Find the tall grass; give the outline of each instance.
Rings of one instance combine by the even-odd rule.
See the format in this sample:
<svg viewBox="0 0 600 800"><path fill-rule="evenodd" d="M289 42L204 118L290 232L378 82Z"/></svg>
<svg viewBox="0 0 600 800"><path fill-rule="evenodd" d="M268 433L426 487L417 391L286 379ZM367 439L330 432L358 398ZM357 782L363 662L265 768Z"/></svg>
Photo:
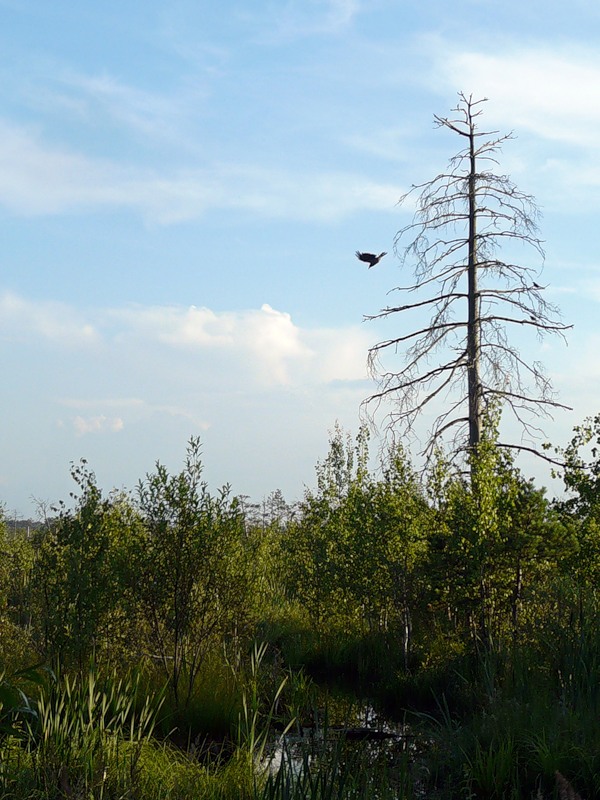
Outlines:
<svg viewBox="0 0 600 800"><path fill-rule="evenodd" d="M122 798L192 800L369 800L411 800L428 797L444 800L459 798L557 800L572 786L586 800L600 797L600 626L591 623L574 631L545 628L522 644L506 643L499 652L480 650L448 661L446 676L440 671L434 687L450 687L432 699L429 713L407 715L409 734L386 749L362 748L338 738L346 723L364 725L333 704L335 736L328 744L324 730L305 750L290 747L288 737L280 733L298 717L313 725L329 718L312 680L304 673L289 670L273 648L256 644L247 655L214 662L197 687L197 715L190 723L199 726L218 723L230 744L218 757L203 757L199 750L175 745L159 733L158 720L171 718L136 678L100 677L94 668L81 678L68 676L25 683L17 676L0 678L0 754L0 796L14 798L104 800ZM268 762L277 737L281 737L277 764ZM411 675L401 675L402 693L409 689Z"/></svg>
<svg viewBox="0 0 600 800"><path fill-rule="evenodd" d="M248 757L250 743L246 742L226 760L201 763L192 755L168 742L153 738L162 701L141 695L138 679L120 679L113 675L101 680L93 667L85 677L64 676L48 683L37 699L28 704L34 712L23 718L23 724L0 739L0 797L54 800L65 798L76 800L121 800L125 798L144 800L195 800L200 797L209 800L249 800L255 795L254 764ZM255 752L264 739L258 729L251 735Z"/></svg>
<svg viewBox="0 0 600 800"><path fill-rule="evenodd" d="M156 726L156 733L164 738L169 738L183 748L214 752L220 744L231 738L232 731L236 730L241 704L240 688L230 667L225 661L221 652L215 651L206 657L194 681L189 701L185 708L177 707L169 687L165 687L163 675L152 669L145 671L144 682L146 692L153 694L160 693L165 697Z"/></svg>
<svg viewBox="0 0 600 800"><path fill-rule="evenodd" d="M342 737L328 747L324 744L317 754L313 748L305 747L300 754L283 745L277 769L269 774L266 781L257 793L258 800L374 800L406 800L419 796L414 792L412 764L406 753L397 753L394 758L382 753L376 754L367 747L351 745Z"/></svg>
<svg viewBox="0 0 600 800"><path fill-rule="evenodd" d="M58 791L67 796L103 798L117 796L125 791L135 790L139 782L140 768L139 764L143 748L151 740L159 705L147 697L139 703L137 682L133 679L125 680L112 676L100 682L93 668L84 678L64 676L40 696L37 704L38 714L35 724L30 726L29 748L33 781L45 797L50 797Z"/></svg>

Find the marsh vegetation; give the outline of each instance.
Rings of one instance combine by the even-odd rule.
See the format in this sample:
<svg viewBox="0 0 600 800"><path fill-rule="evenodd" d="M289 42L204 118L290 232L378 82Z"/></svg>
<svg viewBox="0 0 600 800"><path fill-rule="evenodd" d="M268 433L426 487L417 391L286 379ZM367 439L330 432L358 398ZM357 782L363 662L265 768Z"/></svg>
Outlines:
<svg viewBox="0 0 600 800"><path fill-rule="evenodd" d="M600 420L582 425L562 453L566 499L550 500L493 443L493 431L479 449L476 484L438 458L426 474L417 475L401 448L387 453L378 472L369 469L367 432L353 438L336 428L326 458L317 465L316 486L292 507L276 492L258 507L232 495L226 487L214 496L203 481L200 443L191 440L182 471L174 476L158 463L133 492L103 495L87 463L73 466L74 490L69 502L48 511L43 525L32 532L3 524L0 554L0 661L0 796L18 798L312 798L539 798L600 796L600 471L596 457Z"/></svg>

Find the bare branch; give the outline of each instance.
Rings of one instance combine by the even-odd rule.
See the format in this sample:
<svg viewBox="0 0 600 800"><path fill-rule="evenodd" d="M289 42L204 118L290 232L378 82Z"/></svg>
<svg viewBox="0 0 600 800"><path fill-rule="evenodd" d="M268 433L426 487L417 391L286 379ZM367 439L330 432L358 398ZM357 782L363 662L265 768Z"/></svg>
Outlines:
<svg viewBox="0 0 600 800"><path fill-rule="evenodd" d="M467 326L466 323L447 323L449 324L435 326L431 326L409 334L379 343L370 348L369 353L381 350L419 336L426 333L430 333L434 331L445 329L453 329Z"/></svg>
<svg viewBox="0 0 600 800"><path fill-rule="evenodd" d="M363 320L368 321L376 319L382 318L394 313L410 310L427 305L438 304L443 300L449 301L456 298L464 298L468 295L464 293L452 293L448 294L445 294L440 297L436 297L418 302L396 307L388 307L383 309L375 315L365 315Z"/></svg>
<svg viewBox="0 0 600 800"><path fill-rule="evenodd" d="M512 449L525 452L529 452L542 459L554 465L564 468L567 462L552 458L545 453L536 448L533 448L522 445L500 442L496 442L496 446L507 449Z"/></svg>
<svg viewBox="0 0 600 800"><path fill-rule="evenodd" d="M409 262L414 266L414 283L390 290L415 293L437 286L437 294L383 308L376 314L364 316L366 321L431 308L430 324L373 345L369 351L369 369L380 381L380 389L364 402L377 408L384 399L394 400L387 421L410 433L420 412L434 400L445 396L449 406L438 413L423 452L430 452L450 430L456 430L454 444L459 447L458 431L469 430L468 449L478 446L485 403L499 399L517 419L527 437L541 433L532 420L549 415L548 408L569 409L555 399L550 382L539 364L526 362L509 339L506 331L533 329L540 338L551 334L563 337L572 326L562 323L558 309L544 299L538 277L541 268L499 259L499 249L516 243L527 247L544 262L543 242L538 232L539 213L533 197L520 191L507 176L496 172L500 147L514 135L477 129L484 101L461 93L452 117L433 116L436 124L464 138L466 146L450 159L448 168L429 181L413 185L398 203L415 200L414 218L395 235L394 248L403 265ZM385 368L382 357L397 356L404 346L403 365ZM452 357L443 358L444 348Z"/></svg>

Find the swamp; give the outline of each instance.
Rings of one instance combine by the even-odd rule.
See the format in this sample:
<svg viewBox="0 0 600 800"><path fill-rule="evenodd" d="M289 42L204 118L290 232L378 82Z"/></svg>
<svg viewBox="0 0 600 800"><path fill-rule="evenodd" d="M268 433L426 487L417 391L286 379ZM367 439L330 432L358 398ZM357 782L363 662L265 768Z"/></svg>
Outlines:
<svg viewBox="0 0 600 800"><path fill-rule="evenodd" d="M336 428L325 460L317 465L316 486L291 507L277 491L258 506L231 494L228 486L213 495L203 480L200 441L190 440L182 471L172 476L159 462L133 492L102 493L85 461L72 466L75 487L70 501L49 510L40 524L27 529L2 521L0 557L0 797L13 798L291 800L509 798L600 798L600 470L582 471L583 450L600 430L596 419L585 442L578 435L563 452L565 497L551 500L492 444L481 448L474 484L439 458L425 474L417 474L401 447L388 453L376 475L368 467L368 436L362 430L355 439Z"/></svg>

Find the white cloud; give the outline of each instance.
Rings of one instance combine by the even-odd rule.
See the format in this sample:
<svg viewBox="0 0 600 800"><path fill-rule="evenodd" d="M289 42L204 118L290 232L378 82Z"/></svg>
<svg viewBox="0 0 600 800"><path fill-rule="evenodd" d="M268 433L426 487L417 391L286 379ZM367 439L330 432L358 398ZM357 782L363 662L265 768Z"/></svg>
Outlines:
<svg viewBox="0 0 600 800"><path fill-rule="evenodd" d="M203 171L194 171L142 184L132 192L131 203L152 219L163 224L171 224L200 217L210 209L241 210L261 217L312 221L335 221L364 210L392 211L402 191L399 185L388 183L378 183L362 176L340 172L298 173L262 167L253 167L237 164L220 164Z"/></svg>
<svg viewBox="0 0 600 800"><path fill-rule="evenodd" d="M306 332L305 337L307 342L320 356L312 366L314 379L327 383L335 381L346 381L350 382L363 380L367 378L366 357L368 347L374 342L365 329L354 327L343 330L321 330Z"/></svg>
<svg viewBox="0 0 600 800"><path fill-rule="evenodd" d="M265 303L260 309L218 312L205 308L170 306L134 307L90 310L86 317L65 304L41 303L5 292L0 301L5 339L18 341L26 333L28 338L37 337L60 344L103 343L97 353L103 364L124 365L130 359L129 369L181 370L184 375L193 369L192 376L210 376L211 385L229 388L242 380L246 388L286 387L323 384L333 381L360 380L365 377L366 352L370 341L367 330L358 326L335 329L311 329L298 326L289 313L277 310ZM94 400L89 409L130 409L147 402L147 398L136 392L103 401ZM61 404L83 410L82 399L65 399ZM89 349L85 356L87 365L92 364Z"/></svg>
<svg viewBox="0 0 600 800"><path fill-rule="evenodd" d="M134 334L177 346L202 347L227 347L234 344L233 333L235 315L226 312L218 314L206 308L169 306L157 306L151 307L131 306L125 309L113 309L106 312L109 317L115 320L123 326L120 335Z"/></svg>
<svg viewBox="0 0 600 800"><path fill-rule="evenodd" d="M118 204L123 201L122 191L123 175L109 162L94 161L63 149L43 145L32 132L0 122L0 203L13 212L27 215L52 214L84 208L93 205Z"/></svg>
<svg viewBox="0 0 600 800"><path fill-rule="evenodd" d="M600 144L597 133L600 122L600 58L596 51L587 51L578 46L551 47L546 44L519 46L503 42L495 52L483 50L458 50L456 46L436 39L428 41L435 61L430 80L435 89L460 90L477 98L488 97L491 102L485 107L485 120L487 124L498 124L520 131L530 131L539 137L581 147L597 149Z"/></svg>
<svg viewBox="0 0 600 800"><path fill-rule="evenodd" d="M341 172L302 174L240 164L215 164L205 167L166 173L122 166L107 159L92 159L65 149L46 145L33 132L0 122L0 204L14 213L33 216L75 212L101 208L117 209L130 208L151 221L168 224L199 218L210 209L242 210L265 217L310 220L335 220L362 210L392 210L402 190L396 185L378 183L364 177Z"/></svg>
<svg viewBox="0 0 600 800"><path fill-rule="evenodd" d="M242 348L247 349L260 368L264 380L277 384L288 384L293 382L293 368L296 363L305 364L313 359L314 352L302 342L302 334L299 328L294 325L289 314L272 309L268 304L264 304L259 312L245 313L239 329L239 343Z"/></svg>
<svg viewBox="0 0 600 800"><path fill-rule="evenodd" d="M520 42L511 37L470 47L438 36L429 36L416 40L429 58L429 69L424 69L422 81L438 96L443 93L445 106L431 109L445 117L458 100L457 92L462 91L476 99L489 98L481 108L480 130L507 134L514 130L517 141L503 148L501 159L502 169L515 178L520 186L524 175L528 184L520 188L533 192L544 210L572 214L583 208L589 211L597 209L599 204L600 171L598 164L600 113L600 57L597 52L572 44L551 45L546 42Z"/></svg>
<svg viewBox="0 0 600 800"><path fill-rule="evenodd" d="M284 6L275 6L273 15L268 19L260 16L260 40L266 42L282 42L308 36L337 35L346 31L361 10L362 3L358 0L289 0ZM256 14L246 12L245 16L258 22Z"/></svg>
<svg viewBox="0 0 600 800"><path fill-rule="evenodd" d="M73 427L78 436L82 436L89 433L104 433L108 432L112 433L121 431L124 427L123 419L119 417L114 417L110 418L102 415L88 417L76 416L72 421Z"/></svg>
<svg viewBox="0 0 600 800"><path fill-rule="evenodd" d="M294 323L290 315L264 304L259 311L253 309L235 312L215 312L207 308L165 306L161 307L133 307L108 311L108 316L120 326L116 336L121 343L132 339L148 342L156 341L166 346L208 357L211 364L220 362L220 372L238 373L262 386L286 386L329 382L335 380L355 380L365 377L365 364L368 336L361 328L318 330L302 329Z"/></svg>
<svg viewBox="0 0 600 800"><path fill-rule="evenodd" d="M5 292L0 295L0 328L7 337L18 339L29 338L37 335L44 339L71 345L86 345L97 341L98 335L95 327L78 312L65 304L53 302L27 300L11 292Z"/></svg>
<svg viewBox="0 0 600 800"><path fill-rule="evenodd" d="M176 91L169 94L146 91L126 84L107 73L95 75L84 75L71 72L63 74L61 82L74 92L76 97L62 96L65 106L71 105L81 116L88 117L92 123L103 113L119 124L154 140L159 139L175 140L181 147L184 123L205 93L199 90Z"/></svg>

